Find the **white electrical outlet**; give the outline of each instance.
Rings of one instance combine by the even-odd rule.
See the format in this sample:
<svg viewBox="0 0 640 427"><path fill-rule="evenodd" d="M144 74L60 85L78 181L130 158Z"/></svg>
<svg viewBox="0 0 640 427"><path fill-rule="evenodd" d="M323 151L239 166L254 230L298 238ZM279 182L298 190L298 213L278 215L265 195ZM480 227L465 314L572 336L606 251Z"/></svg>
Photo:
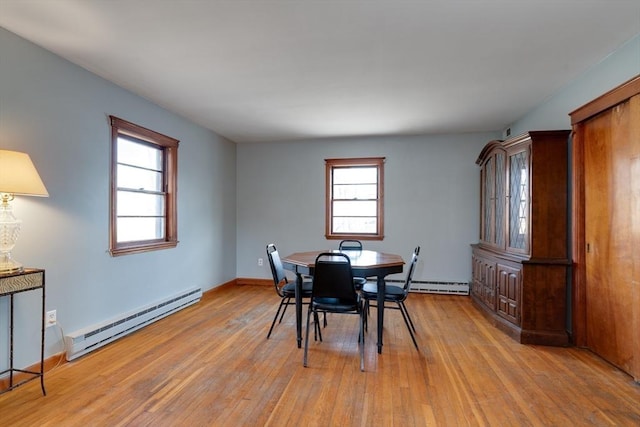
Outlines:
<svg viewBox="0 0 640 427"><path fill-rule="evenodd" d="M56 310L52 310L47 312L46 313L46 327L49 327L57 324L57 312Z"/></svg>
<svg viewBox="0 0 640 427"><path fill-rule="evenodd" d="M263 258L258 258L258 266L263 266Z"/></svg>

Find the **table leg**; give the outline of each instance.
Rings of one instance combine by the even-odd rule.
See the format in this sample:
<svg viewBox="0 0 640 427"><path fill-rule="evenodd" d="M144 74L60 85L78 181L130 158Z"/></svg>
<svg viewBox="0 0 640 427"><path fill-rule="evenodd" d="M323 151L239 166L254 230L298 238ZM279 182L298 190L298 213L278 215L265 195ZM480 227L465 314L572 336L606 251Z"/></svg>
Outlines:
<svg viewBox="0 0 640 427"><path fill-rule="evenodd" d="M386 290L386 284L383 276L377 276L377 320L378 342L378 353L382 354L383 338L384 312L384 297Z"/></svg>
<svg viewBox="0 0 640 427"><path fill-rule="evenodd" d="M296 330L297 344L298 348L301 348L302 338L301 328L302 320L302 285L303 281L302 274L296 272L295 302L296 322Z"/></svg>
<svg viewBox="0 0 640 427"><path fill-rule="evenodd" d="M45 295L44 276L44 272L43 274L42 300L41 315L41 349L40 368L40 379L42 392L45 397L46 393L44 381L44 364L45 330Z"/></svg>
<svg viewBox="0 0 640 427"><path fill-rule="evenodd" d="M9 376L9 389L13 389L14 383L13 385L14 363L14 294L10 294L10 341Z"/></svg>

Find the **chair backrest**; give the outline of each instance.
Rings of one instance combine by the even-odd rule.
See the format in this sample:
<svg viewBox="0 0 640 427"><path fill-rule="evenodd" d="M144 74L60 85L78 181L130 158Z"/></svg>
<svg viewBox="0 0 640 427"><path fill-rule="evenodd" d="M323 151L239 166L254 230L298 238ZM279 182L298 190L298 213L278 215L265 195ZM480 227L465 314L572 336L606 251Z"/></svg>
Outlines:
<svg viewBox="0 0 640 427"><path fill-rule="evenodd" d="M272 274L275 288L278 294L282 296L281 289L284 285L288 284L288 280L278 252L274 244L267 244L266 250Z"/></svg>
<svg viewBox="0 0 640 427"><path fill-rule="evenodd" d="M340 251L345 250L358 250L362 251L363 247L361 241L357 240L349 239L345 239L347 240L342 240L339 244L339 249Z"/></svg>
<svg viewBox="0 0 640 427"><path fill-rule="evenodd" d="M332 252L334 253L321 253L316 258L313 278L312 295L315 298L339 298L345 302L352 303L357 302L358 298L353 281L353 276L349 257L345 254Z"/></svg>
<svg viewBox="0 0 640 427"><path fill-rule="evenodd" d="M420 246L417 246L413 252L409 267L403 288L405 293L409 291L414 271L418 260L418 256L420 251Z"/></svg>

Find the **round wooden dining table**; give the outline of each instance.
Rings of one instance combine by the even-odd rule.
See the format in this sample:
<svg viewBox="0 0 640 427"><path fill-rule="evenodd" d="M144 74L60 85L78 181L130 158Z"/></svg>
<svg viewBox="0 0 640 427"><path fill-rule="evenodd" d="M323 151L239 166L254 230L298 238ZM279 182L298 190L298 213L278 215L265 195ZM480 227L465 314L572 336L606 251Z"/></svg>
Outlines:
<svg viewBox="0 0 640 427"><path fill-rule="evenodd" d="M342 252L349 256L354 276L361 277L375 277L377 281L377 317L378 353L382 353L383 339L384 311L385 277L391 274L402 273L405 262L400 255L390 254L368 250L346 250L342 251L332 250L317 250L319 251L297 252L283 258L282 262L284 268L296 274L296 332L298 348L301 348L302 338L302 301L301 292L303 275L313 276L316 258L320 253L329 252Z"/></svg>

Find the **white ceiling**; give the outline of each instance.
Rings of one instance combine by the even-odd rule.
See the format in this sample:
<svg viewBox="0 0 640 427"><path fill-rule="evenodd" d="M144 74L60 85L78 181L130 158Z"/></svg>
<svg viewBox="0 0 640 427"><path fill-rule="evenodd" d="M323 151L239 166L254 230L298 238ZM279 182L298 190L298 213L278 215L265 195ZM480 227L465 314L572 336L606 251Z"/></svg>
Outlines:
<svg viewBox="0 0 640 427"><path fill-rule="evenodd" d="M267 0L0 0L0 22L1 26L133 92L237 142L264 141L363 135L442 133L501 130L640 32L640 0Z"/></svg>

